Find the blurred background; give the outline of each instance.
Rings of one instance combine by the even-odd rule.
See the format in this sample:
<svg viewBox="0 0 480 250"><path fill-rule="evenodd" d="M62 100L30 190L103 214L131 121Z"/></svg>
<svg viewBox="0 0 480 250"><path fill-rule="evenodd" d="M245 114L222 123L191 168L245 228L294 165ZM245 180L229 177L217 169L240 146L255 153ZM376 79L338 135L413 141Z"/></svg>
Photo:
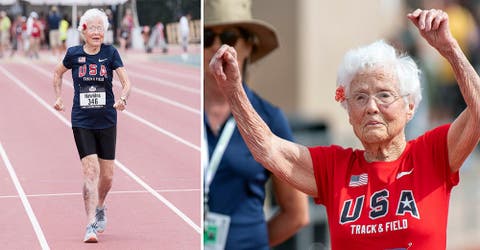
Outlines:
<svg viewBox="0 0 480 250"><path fill-rule="evenodd" d="M380 39L388 41L401 51L410 54L422 70L422 90L423 100L414 118L407 127L407 138L411 139L436 126L450 122L465 107L451 70L435 51L428 46L421 38L413 25L409 24L406 15L417 8L438 8L448 12L452 31L475 68L480 69L479 25L480 15L480 0L449 1L443 0L404 1L400 0L345 1L309 0L291 1L287 0L253 0L253 16L271 23L276 29L279 37L280 47L264 59L251 66L248 82L259 94L284 110L288 116L298 142L308 145L338 144L347 147L361 147L350 126L346 112L334 99L337 68L345 53L350 49L365 45ZM480 188L477 184L480 177L480 154L477 146L476 152L467 160L460 172L461 180L459 185L452 190L447 238L448 249L480 249ZM329 245L328 227L323 206L314 205L310 199L310 210L311 224L302 230L292 239L274 249L328 249ZM276 208L271 195L265 209L271 212Z"/></svg>
<svg viewBox="0 0 480 250"><path fill-rule="evenodd" d="M80 0L0 0L0 57L10 58L16 56L24 56L32 58L38 58L38 53L49 51L55 56L55 52L50 45L49 34L52 30L61 30L65 28L65 41L63 50L80 43L80 38L77 29L79 19L86 10L95 7L104 10L108 17L110 25L108 30L105 34L105 44L115 44L122 52L133 51L140 51L148 53L181 54L184 61L194 60L198 67L200 63L200 44L201 28L200 17L201 13L200 6L201 0ZM179 48L181 39L181 29L179 22L182 17L188 18L188 39L190 46L190 52L195 52L193 58L189 52ZM34 44L37 39L40 46L37 53L31 51L30 44ZM33 39L32 30L40 29L38 37ZM64 53L60 53L56 59L62 59ZM58 24L65 20L65 27Z"/></svg>

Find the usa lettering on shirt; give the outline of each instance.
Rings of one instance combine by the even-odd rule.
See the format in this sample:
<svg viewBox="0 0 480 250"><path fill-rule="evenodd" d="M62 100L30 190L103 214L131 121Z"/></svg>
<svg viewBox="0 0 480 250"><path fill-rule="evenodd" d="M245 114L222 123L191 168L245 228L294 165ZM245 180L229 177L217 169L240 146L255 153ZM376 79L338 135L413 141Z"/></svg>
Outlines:
<svg viewBox="0 0 480 250"><path fill-rule="evenodd" d="M78 73L78 77L85 81L105 81L105 78L108 78L107 71L105 65L101 64L100 66L100 70L98 73L98 65L96 64L85 64L79 67ZM87 67L88 69L88 76L86 76L87 74Z"/></svg>
<svg viewBox="0 0 480 250"><path fill-rule="evenodd" d="M420 219L420 216L415 198L412 190L402 190L398 199L397 206L395 210L395 215L397 219L379 223L363 224L358 224L358 223L349 225L351 234L353 235L360 234L369 234L389 232L408 229L408 219L403 218L406 214L410 214L412 218ZM368 213L369 221L373 222L380 218L386 217L388 213L391 201L395 197L390 197L388 189L383 189L373 193L369 201L369 209ZM365 202L365 195L360 195L360 196L350 199L344 201L340 215L340 224L344 225L356 222L362 217L362 210L366 207Z"/></svg>

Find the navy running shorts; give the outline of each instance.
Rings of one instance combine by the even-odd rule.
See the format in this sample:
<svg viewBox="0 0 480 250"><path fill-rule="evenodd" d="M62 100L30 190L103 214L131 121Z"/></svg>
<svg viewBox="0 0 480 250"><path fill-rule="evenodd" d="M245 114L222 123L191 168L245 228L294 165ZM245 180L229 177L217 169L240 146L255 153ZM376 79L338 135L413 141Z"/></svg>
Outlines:
<svg viewBox="0 0 480 250"><path fill-rule="evenodd" d="M77 127L72 127L76 145L80 159L92 154L97 154L100 159L109 160L115 160L116 136L116 126L112 127L103 129L89 129Z"/></svg>

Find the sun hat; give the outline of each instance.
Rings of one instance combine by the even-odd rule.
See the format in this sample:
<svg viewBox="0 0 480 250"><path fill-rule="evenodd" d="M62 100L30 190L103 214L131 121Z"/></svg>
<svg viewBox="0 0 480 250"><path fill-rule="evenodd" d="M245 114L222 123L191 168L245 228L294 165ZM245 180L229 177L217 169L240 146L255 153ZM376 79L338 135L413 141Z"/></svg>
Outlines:
<svg viewBox="0 0 480 250"><path fill-rule="evenodd" d="M218 26L234 26L243 28L253 34L256 38L254 43L257 48L252 51L251 62L254 62L262 58L278 47L278 42L275 28L266 22L252 17L251 4L251 0L204 0L204 28L208 28Z"/></svg>

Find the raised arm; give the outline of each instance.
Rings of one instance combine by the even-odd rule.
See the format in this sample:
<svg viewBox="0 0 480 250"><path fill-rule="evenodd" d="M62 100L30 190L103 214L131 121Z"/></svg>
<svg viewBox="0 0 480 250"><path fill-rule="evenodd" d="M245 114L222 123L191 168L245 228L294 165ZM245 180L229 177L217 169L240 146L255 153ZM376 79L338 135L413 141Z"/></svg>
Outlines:
<svg viewBox="0 0 480 250"><path fill-rule="evenodd" d="M447 139L449 162L452 173L457 171L470 153L474 150L480 139L480 78L462 51L457 42L450 32L448 17L446 13L440 10L422 10L418 9L408 15L408 17L417 28L422 36L433 47L449 62L453 69L457 81L467 107L454 121L451 126L448 133Z"/></svg>
<svg viewBox="0 0 480 250"><path fill-rule="evenodd" d="M247 97L242 85L241 76L236 58L236 52L233 47L224 44L216 53L213 57L209 65L220 88L228 100L239 130L248 147L255 159L276 176L303 192L316 197L318 193L314 176L312 163L308 149L304 146L287 141L274 135L269 128L253 108Z"/></svg>
<svg viewBox="0 0 480 250"><path fill-rule="evenodd" d="M63 75L68 69L62 64L64 63L60 63L55 67L53 79L53 83L54 91L56 99L55 101L54 108L58 111L62 111L64 110L64 106L62 96L62 81Z"/></svg>

